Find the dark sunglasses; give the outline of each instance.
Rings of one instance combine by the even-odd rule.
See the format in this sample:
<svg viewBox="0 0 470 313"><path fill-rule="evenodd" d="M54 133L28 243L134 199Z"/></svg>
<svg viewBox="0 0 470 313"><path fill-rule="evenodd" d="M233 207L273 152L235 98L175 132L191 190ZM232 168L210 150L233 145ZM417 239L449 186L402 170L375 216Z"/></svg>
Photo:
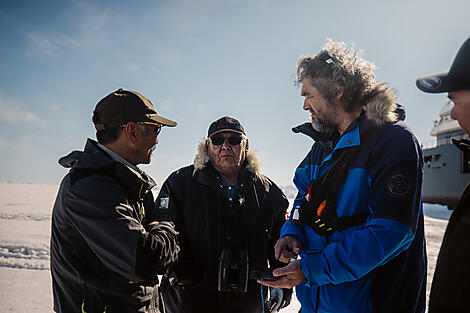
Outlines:
<svg viewBox="0 0 470 313"><path fill-rule="evenodd" d="M241 144L242 138L241 136L234 136L225 138L221 136L215 136L210 138L213 144L217 146L223 145L226 139L228 141L229 145L234 146Z"/></svg>

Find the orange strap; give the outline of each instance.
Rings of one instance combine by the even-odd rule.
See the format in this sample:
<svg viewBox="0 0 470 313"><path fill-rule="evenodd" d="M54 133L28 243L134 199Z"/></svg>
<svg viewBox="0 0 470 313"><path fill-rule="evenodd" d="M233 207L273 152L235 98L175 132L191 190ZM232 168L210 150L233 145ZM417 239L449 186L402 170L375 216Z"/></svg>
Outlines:
<svg viewBox="0 0 470 313"><path fill-rule="evenodd" d="M321 216L326 206L326 200L323 200L317 209L317 216Z"/></svg>

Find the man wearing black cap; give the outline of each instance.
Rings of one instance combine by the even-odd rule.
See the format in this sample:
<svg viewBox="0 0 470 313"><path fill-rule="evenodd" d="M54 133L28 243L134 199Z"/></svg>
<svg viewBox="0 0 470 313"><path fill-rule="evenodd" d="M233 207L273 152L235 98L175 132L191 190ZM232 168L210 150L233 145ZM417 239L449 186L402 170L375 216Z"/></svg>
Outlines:
<svg viewBox="0 0 470 313"><path fill-rule="evenodd" d="M180 300L177 308L168 308L172 312L194 313L203 312L229 313L234 312L262 312L261 285L249 277L251 272L277 267L281 265L274 257L273 245L279 237L280 228L285 221L285 211L289 203L281 190L268 178L262 174L257 156L250 148L244 129L237 119L225 116L211 124L206 138L200 142L194 164L180 169L171 174L162 187L156 202L159 209L159 219L174 221L179 237L181 249L178 261L172 269L171 278L174 288L178 289ZM282 295L271 299L268 307L277 303L276 310L289 304L292 291L291 289L272 290L272 294ZM267 296L267 288L264 288L263 298Z"/></svg>
<svg viewBox="0 0 470 313"><path fill-rule="evenodd" d="M54 308L55 312L160 312L161 302L157 291L158 273L164 273L169 264L176 261L179 249L173 224L166 222L156 222L156 211L151 189L155 184L151 177L137 167L138 164L148 164L158 141L158 135L163 126L176 126L175 122L158 115L150 101L137 92L120 89L100 100L94 109L93 116L98 142L88 138L84 151L75 151L60 159L59 163L70 170L61 183L52 214L51 249L51 268L53 288Z"/></svg>
<svg viewBox="0 0 470 313"><path fill-rule="evenodd" d="M468 249L470 242L470 185L468 185L454 211L449 221L439 254L434 275L430 296L429 313L446 312L468 312L470 308L468 301L470 294L470 250ZM457 120L466 133L470 135L470 38L468 38L461 47L448 73L444 73L421 78L416 81L417 87L425 92L436 93L447 92L454 105L451 111L451 117ZM453 139L454 144L465 154L470 154L470 139Z"/></svg>

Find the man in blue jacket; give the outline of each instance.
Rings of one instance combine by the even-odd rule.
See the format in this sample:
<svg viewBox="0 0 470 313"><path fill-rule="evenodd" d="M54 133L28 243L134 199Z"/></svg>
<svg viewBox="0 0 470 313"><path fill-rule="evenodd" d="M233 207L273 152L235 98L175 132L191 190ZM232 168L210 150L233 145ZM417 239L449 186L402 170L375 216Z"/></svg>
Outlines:
<svg viewBox="0 0 470 313"><path fill-rule="evenodd" d="M303 108L311 113L311 121L292 129L310 136L316 142L296 170L294 180L298 192L289 220L282 228L281 237L275 245L275 256L288 265L274 271L273 275L281 277L275 282L262 281L264 285L279 288L296 287L296 293L302 307L301 312L425 312L426 260L421 194L422 172L422 155L418 141L404 122L404 112L395 102L395 93L385 85L375 81L374 64L364 60L342 43L328 41L320 54L300 58L297 68L296 82L301 86L301 95L305 98Z"/></svg>

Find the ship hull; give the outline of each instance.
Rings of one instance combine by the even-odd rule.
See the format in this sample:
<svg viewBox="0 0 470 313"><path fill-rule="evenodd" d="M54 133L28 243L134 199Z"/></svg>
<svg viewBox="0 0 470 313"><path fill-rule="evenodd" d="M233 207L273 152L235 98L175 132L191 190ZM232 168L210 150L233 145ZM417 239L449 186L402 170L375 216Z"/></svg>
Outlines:
<svg viewBox="0 0 470 313"><path fill-rule="evenodd" d="M462 153L454 144L446 144L432 148L423 150L423 154L425 162L424 166L422 196L424 202L447 205L449 209L454 209L470 179L470 173L462 173Z"/></svg>

